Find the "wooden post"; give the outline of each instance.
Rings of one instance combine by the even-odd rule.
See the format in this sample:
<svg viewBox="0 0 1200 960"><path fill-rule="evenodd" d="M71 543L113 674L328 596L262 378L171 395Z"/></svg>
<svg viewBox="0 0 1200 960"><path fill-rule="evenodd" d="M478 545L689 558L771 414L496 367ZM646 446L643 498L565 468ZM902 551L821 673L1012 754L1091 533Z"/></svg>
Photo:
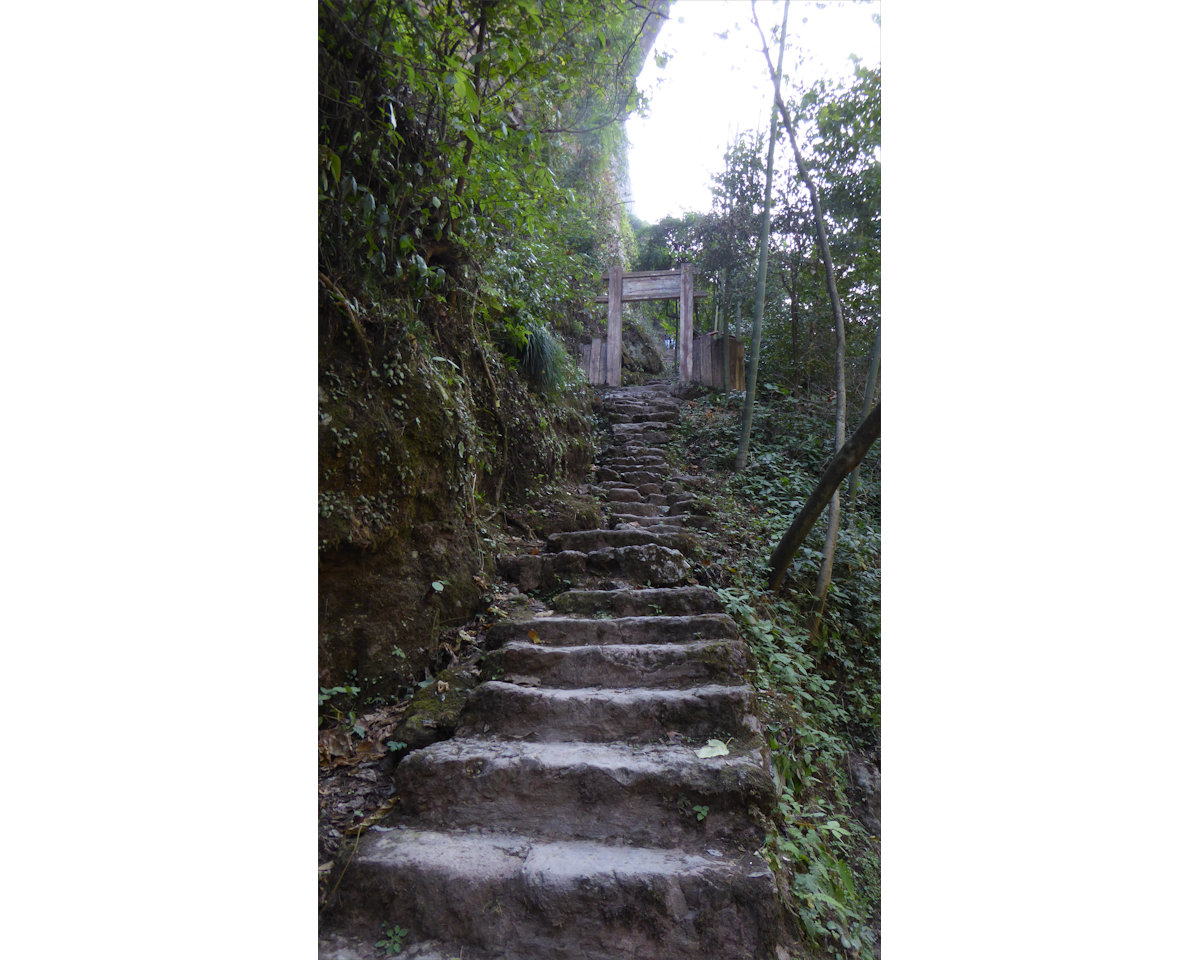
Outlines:
<svg viewBox="0 0 1200 960"><path fill-rule="evenodd" d="M607 334L607 385L619 387L621 383L622 316L623 272L619 265L613 265L609 271Z"/></svg>
<svg viewBox="0 0 1200 960"><path fill-rule="evenodd" d="M680 287L679 360L679 378L682 383L692 380L692 340L693 288L693 264L689 263L681 265Z"/></svg>

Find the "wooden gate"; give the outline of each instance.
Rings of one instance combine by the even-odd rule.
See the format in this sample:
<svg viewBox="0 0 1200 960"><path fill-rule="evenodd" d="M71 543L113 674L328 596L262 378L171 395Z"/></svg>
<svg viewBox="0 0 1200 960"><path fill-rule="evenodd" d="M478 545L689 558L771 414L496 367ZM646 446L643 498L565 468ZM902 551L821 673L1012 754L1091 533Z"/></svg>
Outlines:
<svg viewBox="0 0 1200 960"><path fill-rule="evenodd" d="M685 381L693 379L692 327L694 300L708 296L703 292L695 293L693 282L693 264L687 263L676 270L625 272L618 266L611 267L604 276L608 284L608 294L593 299L607 304L607 323L606 338L596 338L583 349L583 366L590 383L619 386L621 381L621 344L622 324L621 307L623 303L667 299L679 299L679 378Z"/></svg>

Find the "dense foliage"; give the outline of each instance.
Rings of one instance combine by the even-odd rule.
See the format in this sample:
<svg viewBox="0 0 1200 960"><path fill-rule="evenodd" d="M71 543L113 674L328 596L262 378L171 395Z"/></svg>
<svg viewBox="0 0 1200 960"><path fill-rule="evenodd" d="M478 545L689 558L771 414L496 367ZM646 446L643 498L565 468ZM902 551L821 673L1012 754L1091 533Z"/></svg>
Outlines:
<svg viewBox="0 0 1200 960"><path fill-rule="evenodd" d="M755 420L751 444L757 452L746 471L731 473L741 420L739 412L709 395L689 404L677 450L688 471L705 473L716 481L711 507L723 522L720 543L704 562L710 580L754 651L758 666L753 677L781 792L774 831L765 851L785 883L785 901L799 931L828 957L872 957L879 921L879 844L877 811L858 779L880 762L880 606L879 449L865 459L857 510L848 512L835 555L835 571L818 634L808 630L821 554L818 543L802 548L792 566L791 589L779 597L765 590L766 543L775 542L804 501L833 450L828 431L829 401L797 401L778 389L766 389L764 414Z"/></svg>
<svg viewBox="0 0 1200 960"><path fill-rule="evenodd" d="M374 290L417 299L467 293L492 331L507 333L509 347L523 348L527 331L551 318L565 330L578 321L577 294L602 270L603 253L612 253L620 226L611 196L595 187L610 174L612 151L623 135L620 122L640 101L633 78L643 55L639 44L649 16L616 0L488 0L467 0L432 6L401 0L395 2L323 3L320 18L320 254L322 271L337 282L346 275Z"/></svg>
<svg viewBox="0 0 1200 960"><path fill-rule="evenodd" d="M616 182L626 116L641 103L634 80L659 22L648 10L615 0L451 0L433 5L411 0L322 0L319 6L318 170L320 391L321 674L324 685L403 690L436 664L437 630L470 618L493 560L488 523L551 481L584 475L592 455L592 417L570 340L584 333L587 300L609 260L620 253L622 225Z"/></svg>
<svg viewBox="0 0 1200 960"><path fill-rule="evenodd" d="M788 100L789 110L808 132L804 150L821 195L847 323L847 377L853 399L861 400L868 360L880 319L880 69L858 65L852 78L819 83L799 97ZM763 132L745 132L727 148L724 170L714 178L712 209L638 226L638 269L660 269L687 259L697 264L697 275L715 295L703 303L697 318L697 330L715 329L717 305L734 336L746 336L753 309L757 265L756 248L764 198L767 138ZM777 150L760 380L815 394L833 388L833 322L819 253L814 247L811 204L806 189L796 176L787 150Z"/></svg>

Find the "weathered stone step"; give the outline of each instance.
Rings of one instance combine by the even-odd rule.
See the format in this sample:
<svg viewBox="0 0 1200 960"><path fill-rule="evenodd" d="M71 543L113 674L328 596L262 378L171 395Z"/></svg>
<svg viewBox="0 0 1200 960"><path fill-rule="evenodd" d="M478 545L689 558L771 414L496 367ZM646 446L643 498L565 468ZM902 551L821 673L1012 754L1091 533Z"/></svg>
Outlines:
<svg viewBox="0 0 1200 960"><path fill-rule="evenodd" d="M619 506L613 506L612 509L619 510L621 514L644 517L662 517L667 514L668 508L661 505L646 504L639 502L619 502Z"/></svg>
<svg viewBox="0 0 1200 960"><path fill-rule="evenodd" d="M597 529L550 534L547 541L550 551L577 551L588 553L612 547L623 547L655 544L688 553L695 548L695 539L691 534L664 533L653 533L636 530L612 530Z"/></svg>
<svg viewBox="0 0 1200 960"><path fill-rule="evenodd" d="M555 597L552 604L559 612L586 615L608 614L614 617L642 617L654 615L663 615L671 617L710 613L721 613L724 609L716 593L706 587L682 587L678 588L633 590L569 590Z"/></svg>
<svg viewBox="0 0 1200 960"><path fill-rule="evenodd" d="M686 529L677 526L655 525L644 530L631 528L609 531L615 533L644 533L650 536L652 542L591 550L586 555L586 571L591 574L623 578L653 587L669 587L681 584L689 577L690 567L681 551L662 545L662 541L692 535Z"/></svg>
<svg viewBox="0 0 1200 960"><path fill-rule="evenodd" d="M594 467L593 474L597 482L604 485L615 483L622 483L628 487L639 488L646 484L655 484L654 492L661 492L663 482L667 482L665 470L651 469L642 466L626 467L613 467L602 465Z"/></svg>
<svg viewBox="0 0 1200 960"><path fill-rule="evenodd" d="M626 444L615 444L602 450L598 455L602 458L620 456L636 456L647 455L665 459L667 453L663 448L644 445L634 440Z"/></svg>
<svg viewBox="0 0 1200 960"><path fill-rule="evenodd" d="M644 470L630 470L624 472L624 479L628 482L633 484L644 493L649 492L657 493L661 491L661 484L664 480L663 474L654 471ZM654 490L648 491L644 488L650 484L654 485Z"/></svg>
<svg viewBox="0 0 1200 960"><path fill-rule="evenodd" d="M477 827L547 839L604 840L619 838L631 844L692 849L729 845L746 850L756 849L764 839L767 816L775 801L774 781L763 765L762 745L735 747L728 756L700 759L692 747L670 744L642 745L576 742L521 742L483 738L455 738L409 754L396 771L397 802L394 810L401 823L414 818L435 829ZM702 820L694 807L708 808Z"/></svg>
<svg viewBox="0 0 1200 960"><path fill-rule="evenodd" d="M526 632L526 639L511 641L501 648L486 655L481 666L484 677L546 687L639 687L678 688L711 684L733 685L744 682L748 664L748 650L741 641L730 639L680 642L550 645L530 641ZM541 641L541 633L531 627Z"/></svg>
<svg viewBox="0 0 1200 960"><path fill-rule="evenodd" d="M618 576L656 587L674 586L685 582L691 571L682 552L655 542L619 547L608 547L587 552L569 551L535 555L528 554L499 557L497 565L500 574L524 591L546 588L564 580L569 582L585 576ZM653 534L656 540L682 535L691 536L689 529L676 521L657 523L648 522L635 528L622 528Z"/></svg>
<svg viewBox="0 0 1200 960"><path fill-rule="evenodd" d="M660 518L642 516L634 514L612 513L609 517L612 529L641 529L653 532L664 532L689 533L688 525L682 524L682 517Z"/></svg>
<svg viewBox="0 0 1200 960"><path fill-rule="evenodd" d="M745 686L708 685L683 689L534 688L490 680L475 688L464 709L458 731L460 736L493 736L543 742L562 740L605 742L616 740L645 743L666 739L672 735L703 740L714 737L722 739L750 737L757 731L757 722L751 712L752 688Z"/></svg>
<svg viewBox="0 0 1200 960"><path fill-rule="evenodd" d="M664 410L670 410L679 411L682 402L677 398L661 395L640 397L616 397L606 398L601 402L605 412L640 412Z"/></svg>
<svg viewBox="0 0 1200 960"><path fill-rule="evenodd" d="M383 924L405 926L414 941L433 940L460 946L464 960L694 960L697 956L730 960L767 960L773 958L778 912L773 876L756 854L724 855L577 841L538 841L514 835L409 830L399 827L366 830L339 886L339 910L331 919L345 936L377 941Z"/></svg>
<svg viewBox="0 0 1200 960"><path fill-rule="evenodd" d="M687 643L700 640L737 638L737 631L733 619L722 613L704 613L697 615L669 616L623 616L606 619L579 619L572 617L552 617L497 623L490 628L487 635L487 646L494 648L510 642L531 642L551 646L577 646L599 644ZM577 594L665 594L673 591L578 591Z"/></svg>
<svg viewBox="0 0 1200 960"><path fill-rule="evenodd" d="M669 468L666 460L662 458L649 456L645 457L640 456L636 457L625 457L601 458L602 465L609 469L619 471L638 471L660 473L665 477Z"/></svg>
<svg viewBox="0 0 1200 960"><path fill-rule="evenodd" d="M382 938L379 929L367 936L351 937L339 932L323 933L320 937L318 947L318 960L380 960L384 955L381 948L374 945ZM465 953L460 949L460 945L434 941L415 943L407 936L401 941L407 945L397 954L390 955L390 960L480 960L484 955L475 952ZM389 927L398 926L390 923Z"/></svg>
<svg viewBox="0 0 1200 960"><path fill-rule="evenodd" d="M655 422L671 424L678 423L680 416L679 408L675 406L662 406L653 409L637 408L612 409L607 411L608 419L613 423L628 423Z"/></svg>
<svg viewBox="0 0 1200 960"><path fill-rule="evenodd" d="M623 441L628 442L634 439L640 440L644 443L652 443L657 444L667 442L669 438L668 430L662 428L666 426L662 424L630 424L628 425L614 425L614 439L619 442ZM624 430L619 429L623 426L629 428Z"/></svg>

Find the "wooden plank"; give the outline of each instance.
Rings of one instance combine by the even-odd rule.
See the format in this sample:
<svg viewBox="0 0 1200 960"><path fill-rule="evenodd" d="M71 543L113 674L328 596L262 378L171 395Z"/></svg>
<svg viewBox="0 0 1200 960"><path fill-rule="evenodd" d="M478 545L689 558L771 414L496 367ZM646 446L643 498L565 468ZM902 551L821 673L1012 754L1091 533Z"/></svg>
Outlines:
<svg viewBox="0 0 1200 960"><path fill-rule="evenodd" d="M621 293L623 281L621 267L611 267L609 273L609 284L607 330L607 385L620 387L621 382L622 311L621 306Z"/></svg>
<svg viewBox="0 0 1200 960"><path fill-rule="evenodd" d="M635 278L625 276L622 287L622 299L627 302L641 300L667 298L673 298L679 295L680 283L680 274L676 273L670 276Z"/></svg>
<svg viewBox="0 0 1200 960"><path fill-rule="evenodd" d="M635 271L622 271L622 276L626 278L664 277L679 276L680 271L676 269L669 269L667 270ZM608 280L611 271L606 271L602 274L602 278Z"/></svg>
<svg viewBox="0 0 1200 960"><path fill-rule="evenodd" d="M680 272L679 282L680 316L679 338L680 342L679 379L685 382L692 380L692 369L693 341L692 335L693 291L693 264L684 264Z"/></svg>
<svg viewBox="0 0 1200 960"><path fill-rule="evenodd" d="M693 342L693 379L715 389L724 389L723 338L715 333L708 333L696 338ZM730 389L736 391L745 391L744 345L730 335Z"/></svg>
<svg viewBox="0 0 1200 960"><path fill-rule="evenodd" d="M635 302L648 300L669 299L677 299L678 295L678 282L676 281L670 292L663 295L648 295L644 296L638 295L630 297L623 297L623 302ZM694 290L693 294L693 298L698 300L703 299L707 299L710 295L708 291L700 290ZM608 299L608 294L593 296L590 302L601 303L607 303Z"/></svg>

